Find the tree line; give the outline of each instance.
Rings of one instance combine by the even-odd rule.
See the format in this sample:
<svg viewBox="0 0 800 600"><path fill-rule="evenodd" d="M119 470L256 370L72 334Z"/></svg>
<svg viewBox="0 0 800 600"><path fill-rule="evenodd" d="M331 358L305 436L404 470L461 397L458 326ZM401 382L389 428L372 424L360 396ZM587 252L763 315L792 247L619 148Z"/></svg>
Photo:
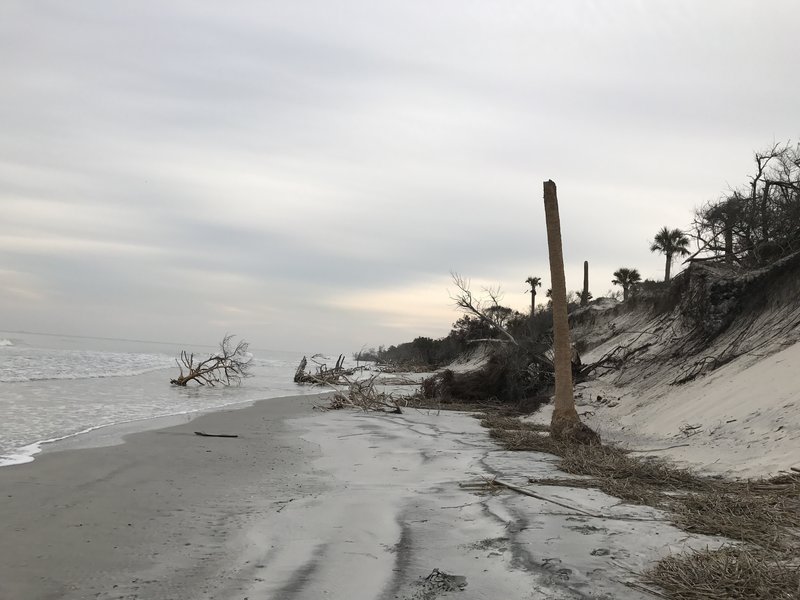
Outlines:
<svg viewBox="0 0 800 600"><path fill-rule="evenodd" d="M662 226L649 243L649 251L664 255L665 265L663 283L643 281L637 267L621 267L614 271L611 283L620 288L623 301L627 301L646 285L659 286L670 283L675 260L687 257L692 261L718 261L746 268L759 267L800 249L800 146L786 142L754 153L755 167L746 184L732 189L717 200L708 202L696 209L693 222L688 230ZM550 301L537 305L538 288L542 285L541 277L531 275L525 279L531 298L530 313L523 314L501 304L498 290L486 290L489 299L474 311L456 299L457 307L466 313L453 323L451 330L444 338L417 337L410 342L384 347L364 349L354 355L355 359L406 365L415 364L436 367L451 361L478 342L490 343L509 336L524 340L537 339L548 332L552 322ZM590 298L585 264L585 283L582 292L569 292L567 298L569 311L587 305ZM460 298L475 302L475 296L455 278L461 293ZM696 247L695 253L689 251L693 241ZM550 290L545 290L545 297L550 298Z"/></svg>

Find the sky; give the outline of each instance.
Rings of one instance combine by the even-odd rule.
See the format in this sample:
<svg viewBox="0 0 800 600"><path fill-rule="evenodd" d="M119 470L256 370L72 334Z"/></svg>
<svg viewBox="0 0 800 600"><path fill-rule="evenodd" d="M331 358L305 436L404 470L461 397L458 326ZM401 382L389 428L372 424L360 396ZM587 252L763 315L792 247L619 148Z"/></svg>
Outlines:
<svg viewBox="0 0 800 600"><path fill-rule="evenodd" d="M541 182L552 178L558 186L568 290L581 288L583 260L590 263L590 289L596 298L610 290L613 271L622 266L638 268L644 278L663 278L664 258L648 251L653 235L663 226L689 228L694 208L747 181L755 149L800 137L797 26L800 6L795 0L431 1L212 1L2 0L0 18L0 329L211 344L230 331L265 349L334 352L446 335L458 315L452 303L451 271L470 279L474 289L500 285L504 304L524 312L530 303L524 279L538 275L550 287Z"/></svg>

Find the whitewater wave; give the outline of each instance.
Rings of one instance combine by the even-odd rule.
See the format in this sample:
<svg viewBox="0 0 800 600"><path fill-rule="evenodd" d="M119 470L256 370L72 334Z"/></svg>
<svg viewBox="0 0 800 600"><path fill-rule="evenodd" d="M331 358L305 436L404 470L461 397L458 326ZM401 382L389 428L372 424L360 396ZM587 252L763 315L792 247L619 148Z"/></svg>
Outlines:
<svg viewBox="0 0 800 600"><path fill-rule="evenodd" d="M165 365L134 369L125 369L105 371L89 372L84 371L80 372L38 373L30 373L26 374L14 373L8 373L9 369L4 369L0 370L0 382L8 383L38 381L55 380L68 380L91 379L136 376L145 374L151 372L170 368L174 364L167 364Z"/></svg>
<svg viewBox="0 0 800 600"><path fill-rule="evenodd" d="M8 383L53 380L67 380L135 376L172 367L174 363L171 357L158 354L113 353L94 351L75 351L40 349L29 349L18 352L13 347L8 354L4 353L4 359L0 367L0 382Z"/></svg>
<svg viewBox="0 0 800 600"><path fill-rule="evenodd" d="M12 340L6 339L0 339L0 347L14 346L14 344Z"/></svg>

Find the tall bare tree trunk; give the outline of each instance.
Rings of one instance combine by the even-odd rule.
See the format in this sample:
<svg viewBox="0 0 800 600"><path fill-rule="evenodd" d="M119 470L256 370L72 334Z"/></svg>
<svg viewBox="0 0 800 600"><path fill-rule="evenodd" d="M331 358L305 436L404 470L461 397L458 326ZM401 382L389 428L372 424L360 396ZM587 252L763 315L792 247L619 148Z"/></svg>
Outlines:
<svg viewBox="0 0 800 600"><path fill-rule="evenodd" d="M669 282L670 280L671 268L672 258L672 254L667 252L666 257L665 278L665 282Z"/></svg>
<svg viewBox="0 0 800 600"><path fill-rule="evenodd" d="M551 179L544 183L544 202L551 276L551 294L553 319L555 387L554 409L551 422L551 435L555 438L562 439L566 438L586 443L599 442L597 434L581 423L575 407L573 392L571 354L562 245L556 185Z"/></svg>
<svg viewBox="0 0 800 600"><path fill-rule="evenodd" d="M765 182L762 194L761 205L762 233L762 242L767 242L769 238L768 209L769 192L770 184Z"/></svg>
<svg viewBox="0 0 800 600"><path fill-rule="evenodd" d="M584 261L584 269L583 288L580 305L583 306L587 306L589 301L589 285L588 280L589 276L588 261Z"/></svg>
<svg viewBox="0 0 800 600"><path fill-rule="evenodd" d="M535 286L532 285L531 296L531 318L532 320L535 315L535 299L536 295Z"/></svg>
<svg viewBox="0 0 800 600"><path fill-rule="evenodd" d="M733 218L729 211L725 213L724 229L724 245L725 243L724 255L726 263L732 263L734 259L733 250Z"/></svg>

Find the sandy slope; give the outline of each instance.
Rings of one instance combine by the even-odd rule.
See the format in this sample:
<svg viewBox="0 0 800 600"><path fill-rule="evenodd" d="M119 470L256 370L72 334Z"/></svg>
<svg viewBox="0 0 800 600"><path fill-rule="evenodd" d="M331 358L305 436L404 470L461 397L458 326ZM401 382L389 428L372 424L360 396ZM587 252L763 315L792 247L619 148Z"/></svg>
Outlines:
<svg viewBox="0 0 800 600"><path fill-rule="evenodd" d="M656 454L688 464L704 472L740 477L758 477L776 475L800 464L800 344L795 344L765 359L749 364L736 361L696 380L680 386L660 386L639 393L633 386L618 387L601 380L578 386L579 411L587 424L598 430L607 441L616 441L636 450L672 447ZM549 412L545 410L535 418L541 421L549 420Z"/></svg>
<svg viewBox="0 0 800 600"><path fill-rule="evenodd" d="M757 310L740 312L729 328L698 351L690 351L697 342L696 328L677 311L660 315L646 308L604 305L577 322L572 336L592 348L583 356L584 364L592 363L620 346L630 353L618 369L608 371L599 378L577 387L577 399L585 421L609 441L616 441L635 449L678 447L658 451L658 455L692 465L702 471L740 477L757 477L774 475L800 465L800 306L796 300L796 282L770 288L765 304ZM732 351L736 358L716 369L703 367ZM534 419L548 422L550 414L546 409ZM680 382L692 373L700 373L685 383Z"/></svg>

